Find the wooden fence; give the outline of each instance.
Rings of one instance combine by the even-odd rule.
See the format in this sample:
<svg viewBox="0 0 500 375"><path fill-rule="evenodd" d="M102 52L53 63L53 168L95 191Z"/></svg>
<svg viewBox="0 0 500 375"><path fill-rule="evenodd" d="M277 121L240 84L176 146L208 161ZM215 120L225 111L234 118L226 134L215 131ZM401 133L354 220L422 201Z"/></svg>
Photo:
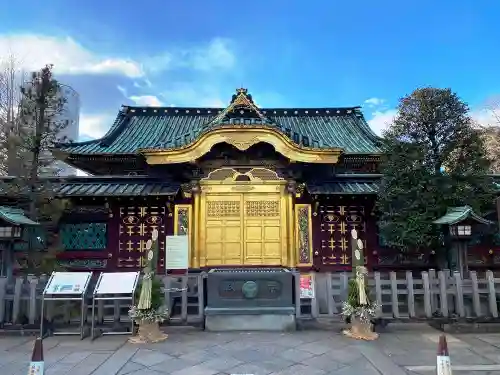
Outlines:
<svg viewBox="0 0 500 375"><path fill-rule="evenodd" d="M0 328L5 330L25 328L30 326L34 329L38 328L40 323L42 294L47 282L48 278L43 276L39 278L33 277L19 277L9 281L5 277L0 278ZM170 324L191 325L202 324L204 319L204 274L172 275L160 277L164 285L165 304L171 313ZM54 325L66 326L73 324L78 325L80 321L80 310L75 301L46 301L44 318ZM124 300L97 300L96 305L96 316L98 324L106 323L117 324L129 324L128 311L131 301ZM91 317L92 295L97 278L93 278L87 292L86 298L85 322L90 322Z"/></svg>
<svg viewBox="0 0 500 375"><path fill-rule="evenodd" d="M369 274L368 283L371 299L379 303L381 317L389 319L483 318L499 318L500 280L490 270L483 273L470 272L469 278L462 279L459 273L430 270L417 275L411 271L401 272L376 272ZM39 327L42 293L47 281L46 277L19 277L8 282L6 278L0 278L0 328L5 330L25 328L30 326L34 329ZM206 273L161 276L164 286L165 302L171 313L170 325L203 325L205 301L204 280ZM300 299L300 289L299 274L295 273L295 291L296 313L298 319L314 319L320 317L341 318L342 302L346 300L348 283L351 273L333 273L313 274L316 286L315 299ZM96 313L98 324L128 324L130 321L127 314L131 302L115 300L101 300L96 303L97 308ZM45 315L46 319L56 325L78 325L80 321L79 307L70 301L47 301ZM89 293L86 298L85 320L90 323L91 311L91 292L93 288L92 283L88 289Z"/></svg>
<svg viewBox="0 0 500 375"><path fill-rule="evenodd" d="M499 318L500 278L496 278L491 270L480 274L474 271L470 271L468 278L462 278L458 272L428 270L416 275L411 271L401 272L378 272L370 273L368 277L369 295L372 301L376 301L380 308L381 318L396 319L466 318ZM312 317L340 317L342 309L342 303L347 297L348 280L352 277L352 273L328 273L326 274L315 274L316 286L316 294L311 313Z"/></svg>

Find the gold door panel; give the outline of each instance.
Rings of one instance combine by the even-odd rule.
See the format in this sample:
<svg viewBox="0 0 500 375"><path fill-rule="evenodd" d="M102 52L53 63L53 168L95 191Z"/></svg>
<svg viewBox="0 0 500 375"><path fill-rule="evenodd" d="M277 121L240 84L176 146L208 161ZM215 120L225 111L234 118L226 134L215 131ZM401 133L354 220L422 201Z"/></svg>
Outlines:
<svg viewBox="0 0 500 375"><path fill-rule="evenodd" d="M205 240L201 257L202 265L208 266L227 265L286 265L286 260L282 256L286 251L286 236L282 228L284 223L282 209L282 196L278 193L253 194L245 193L237 194L207 194L204 203L205 216L202 220L202 236Z"/></svg>
<svg viewBox="0 0 500 375"><path fill-rule="evenodd" d="M280 194L271 195L245 194L243 198L245 203L244 218L244 228L245 232L244 241L244 265L282 265L281 253L282 254L281 248L282 240L280 210Z"/></svg>
<svg viewBox="0 0 500 375"><path fill-rule="evenodd" d="M242 197L240 193L235 195L217 196L208 196L205 202L206 206L205 233L204 238L206 239L205 243L206 259L205 264L208 266L241 264L243 260L242 231Z"/></svg>

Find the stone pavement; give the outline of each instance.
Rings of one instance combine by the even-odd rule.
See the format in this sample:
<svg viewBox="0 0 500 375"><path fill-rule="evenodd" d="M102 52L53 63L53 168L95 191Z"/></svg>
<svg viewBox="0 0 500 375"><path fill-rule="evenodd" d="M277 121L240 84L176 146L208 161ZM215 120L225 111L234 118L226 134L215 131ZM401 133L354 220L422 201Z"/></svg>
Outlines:
<svg viewBox="0 0 500 375"><path fill-rule="evenodd" d="M435 374L436 350L439 333L425 326L418 329L393 331L383 334L377 342L361 342L348 339L336 332L322 331L303 331L291 333L212 333L186 329L170 329L168 341L159 344L138 346L126 343L127 336L108 336L96 339L93 343L88 339L81 341L75 337L52 337L44 340L46 374L97 375L129 374L154 375L168 374L175 375L223 375L227 374L282 375L336 375L383 374L388 375ZM455 374L500 374L500 334L447 335ZM0 375L26 375L34 338L25 337L0 338Z"/></svg>

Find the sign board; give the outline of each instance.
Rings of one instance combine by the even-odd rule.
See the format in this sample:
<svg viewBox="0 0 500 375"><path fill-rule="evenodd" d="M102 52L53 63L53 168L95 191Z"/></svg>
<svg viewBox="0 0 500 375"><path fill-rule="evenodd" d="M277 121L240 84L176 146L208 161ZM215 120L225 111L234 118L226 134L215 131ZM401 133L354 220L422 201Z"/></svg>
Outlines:
<svg viewBox="0 0 500 375"><path fill-rule="evenodd" d="M186 235L176 235L172 236L166 236L165 247L166 245L165 262L165 266L167 270L177 270L175 269L183 270L188 269L189 265L189 237Z"/></svg>
<svg viewBox="0 0 500 375"><path fill-rule="evenodd" d="M112 294L132 294L137 284L137 281L139 276L139 272L117 272L115 273L102 273L100 278L100 282L96 286L94 293L95 295Z"/></svg>
<svg viewBox="0 0 500 375"><path fill-rule="evenodd" d="M300 275L300 298L304 298L311 299L315 297L315 292L314 287L313 276L311 275L306 274L304 275Z"/></svg>
<svg viewBox="0 0 500 375"><path fill-rule="evenodd" d="M80 295L85 292L86 289L92 274L91 272L54 272L44 290L44 294L63 295L73 294L74 295Z"/></svg>

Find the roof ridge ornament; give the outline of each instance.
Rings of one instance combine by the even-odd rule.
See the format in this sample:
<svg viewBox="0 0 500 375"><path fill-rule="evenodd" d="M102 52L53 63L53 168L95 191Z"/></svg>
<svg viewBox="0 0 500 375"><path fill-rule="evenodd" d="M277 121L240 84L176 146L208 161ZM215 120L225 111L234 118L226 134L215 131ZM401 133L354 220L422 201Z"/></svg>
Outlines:
<svg viewBox="0 0 500 375"><path fill-rule="evenodd" d="M250 94L248 94L248 89L244 88L236 88L236 94L233 94L232 99L228 107L218 114L211 122L216 123L221 121L230 113L236 110L247 110L255 113L263 122L267 122L267 118L258 108L255 104Z"/></svg>

